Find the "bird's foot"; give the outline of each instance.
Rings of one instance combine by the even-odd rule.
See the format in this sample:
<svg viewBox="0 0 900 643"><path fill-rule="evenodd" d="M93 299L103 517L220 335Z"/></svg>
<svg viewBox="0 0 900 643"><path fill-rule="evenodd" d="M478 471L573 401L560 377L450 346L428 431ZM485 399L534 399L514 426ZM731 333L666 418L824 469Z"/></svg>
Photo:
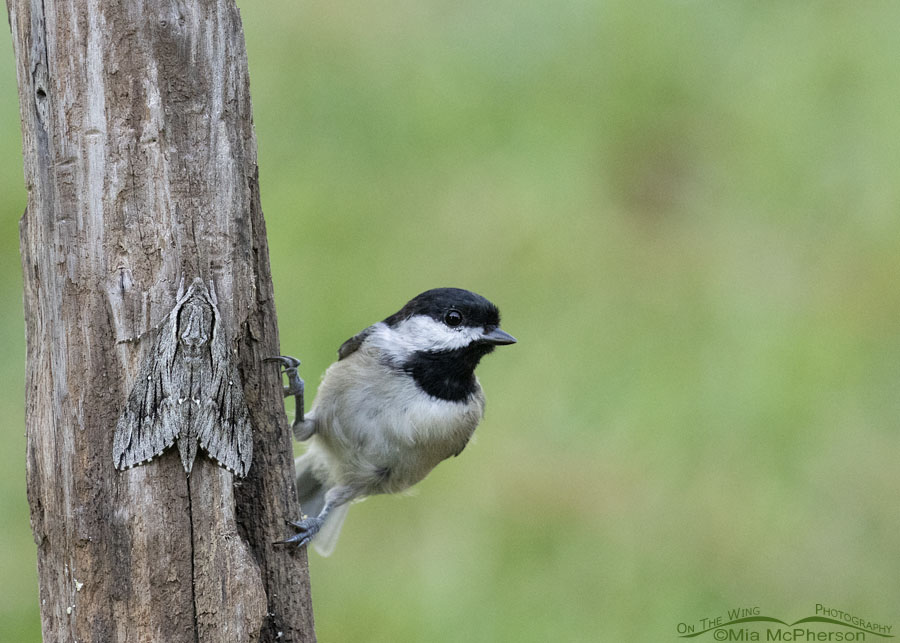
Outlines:
<svg viewBox="0 0 900 643"><path fill-rule="evenodd" d="M316 426L314 422L305 418L304 405L304 381L299 377L298 368L301 362L297 358L286 356L266 357L264 361L278 363L283 368L282 372L288 376L288 385L283 388L285 398L292 395L295 399L295 417L293 425L294 433L298 440L302 441L310 438L315 431Z"/></svg>
<svg viewBox="0 0 900 643"><path fill-rule="evenodd" d="M284 544L288 545L295 544L300 547L308 544L320 530L324 521L323 519L316 517L308 517L298 521L287 521L289 524L298 530L296 534L281 541L278 541L273 544Z"/></svg>
<svg viewBox="0 0 900 643"><path fill-rule="evenodd" d="M287 375L288 379L288 386L284 387L284 396L287 397L292 395L296 396L298 395L302 396L304 392L304 382L300 377L298 371L298 366L302 363L297 358L286 356L266 357L263 361L277 363L281 366L283 374Z"/></svg>

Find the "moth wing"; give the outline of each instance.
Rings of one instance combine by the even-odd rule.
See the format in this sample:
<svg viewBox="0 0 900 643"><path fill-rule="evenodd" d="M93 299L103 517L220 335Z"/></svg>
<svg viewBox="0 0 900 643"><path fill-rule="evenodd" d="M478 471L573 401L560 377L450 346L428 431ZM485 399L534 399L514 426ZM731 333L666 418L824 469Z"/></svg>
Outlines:
<svg viewBox="0 0 900 643"><path fill-rule="evenodd" d="M241 379L222 329L220 317L214 301L209 299L213 313L210 358L211 377L202 379L201 414L197 428L200 445L211 457L236 475L245 477L252 461L253 439L249 411L245 403Z"/></svg>
<svg viewBox="0 0 900 643"><path fill-rule="evenodd" d="M246 476L252 459L253 442L249 411L244 400L243 390L237 369L228 361L218 363L219 368L204 392L198 435L200 446L217 462L240 477Z"/></svg>
<svg viewBox="0 0 900 643"><path fill-rule="evenodd" d="M179 420L177 410L177 401L173 395L171 379L166 369L169 360L165 359L168 350L164 335L166 327L160 329L154 342L154 354L145 360L117 422L113 440L113 456L116 469L124 470L156 457L173 444L179 433Z"/></svg>

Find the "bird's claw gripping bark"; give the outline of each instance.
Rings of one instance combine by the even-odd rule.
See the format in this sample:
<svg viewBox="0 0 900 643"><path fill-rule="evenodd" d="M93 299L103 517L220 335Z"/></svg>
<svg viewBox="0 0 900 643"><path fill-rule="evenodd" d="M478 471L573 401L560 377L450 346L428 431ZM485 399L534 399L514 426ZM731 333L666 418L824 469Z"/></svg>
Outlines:
<svg viewBox="0 0 900 643"><path fill-rule="evenodd" d="M293 395L303 395L304 391L304 381L299 377L298 368L302 362L294 357L286 356L265 357L264 362L277 363L283 368L282 373L288 376L288 386L284 386L284 396L287 397Z"/></svg>
<svg viewBox="0 0 900 643"><path fill-rule="evenodd" d="M297 529L297 533L281 541L277 541L273 544L297 545L299 548L308 544L321 529L324 520L318 517L305 518L299 521L288 521L289 524Z"/></svg>
<svg viewBox="0 0 900 643"><path fill-rule="evenodd" d="M305 426L304 404L304 382L300 377L298 373L298 366L302 363L298 359L288 356L275 356L266 358L263 361L279 364L282 369L282 373L288 376L288 386L283 387L283 393L285 397L293 395L295 398L295 418L293 426Z"/></svg>

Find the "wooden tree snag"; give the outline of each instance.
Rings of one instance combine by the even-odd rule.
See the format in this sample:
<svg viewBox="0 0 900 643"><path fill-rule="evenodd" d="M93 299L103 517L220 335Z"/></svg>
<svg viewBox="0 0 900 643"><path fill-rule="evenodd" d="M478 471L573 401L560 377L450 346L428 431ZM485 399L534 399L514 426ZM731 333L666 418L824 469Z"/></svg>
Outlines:
<svg viewBox="0 0 900 643"><path fill-rule="evenodd" d="M27 487L38 557L42 627L45 641L314 641L306 552L270 544L286 535L285 518L300 515L293 494L293 464L277 369L261 360L278 352L278 338L264 221L260 205L246 56L239 14L233 0L107 2L103 0L7 0L17 65L28 205L21 222L27 349L26 385ZM197 276L214 286L223 325L241 378L253 428L253 460L246 479L237 479L200 452L188 478L174 446L152 462L121 472L114 470L112 442L117 419L150 347L149 332L171 311L181 278L189 285Z"/></svg>

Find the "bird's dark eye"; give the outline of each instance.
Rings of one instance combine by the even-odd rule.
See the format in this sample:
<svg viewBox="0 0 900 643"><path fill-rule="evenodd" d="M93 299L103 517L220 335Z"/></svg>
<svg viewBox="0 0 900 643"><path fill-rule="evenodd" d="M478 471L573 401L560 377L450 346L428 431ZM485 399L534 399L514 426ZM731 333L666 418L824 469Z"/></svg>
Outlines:
<svg viewBox="0 0 900 643"><path fill-rule="evenodd" d="M445 314L444 319L444 323L450 327L454 327L459 326L463 320L463 316L458 310L452 309Z"/></svg>

